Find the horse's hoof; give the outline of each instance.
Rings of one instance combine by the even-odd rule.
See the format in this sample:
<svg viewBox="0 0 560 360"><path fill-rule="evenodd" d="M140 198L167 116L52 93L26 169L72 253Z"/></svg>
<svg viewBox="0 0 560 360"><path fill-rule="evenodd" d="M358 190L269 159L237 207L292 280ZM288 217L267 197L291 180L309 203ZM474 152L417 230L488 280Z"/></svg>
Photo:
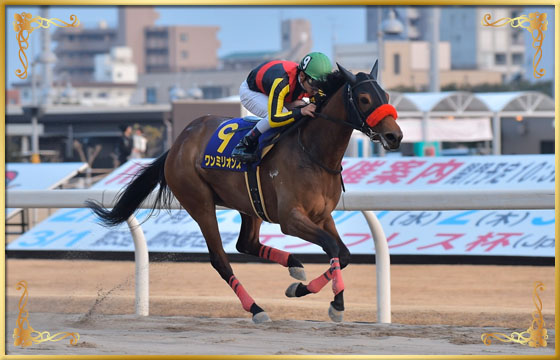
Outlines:
<svg viewBox="0 0 560 360"><path fill-rule="evenodd" d="M305 281L306 281L306 275L305 271L303 267L289 267L289 272L290 276L298 280Z"/></svg>
<svg viewBox="0 0 560 360"><path fill-rule="evenodd" d="M288 297L296 297L296 291L299 285L303 283L299 283L295 282L297 283L293 283L286 289L285 294Z"/></svg>
<svg viewBox="0 0 560 360"><path fill-rule="evenodd" d="M343 318L344 310L340 311L335 309L331 303L328 313L330 318L333 322L342 322L343 320Z"/></svg>
<svg viewBox="0 0 560 360"><path fill-rule="evenodd" d="M263 311L253 315L252 319L255 324L258 324L267 322L271 322L271 320L267 313L264 311Z"/></svg>

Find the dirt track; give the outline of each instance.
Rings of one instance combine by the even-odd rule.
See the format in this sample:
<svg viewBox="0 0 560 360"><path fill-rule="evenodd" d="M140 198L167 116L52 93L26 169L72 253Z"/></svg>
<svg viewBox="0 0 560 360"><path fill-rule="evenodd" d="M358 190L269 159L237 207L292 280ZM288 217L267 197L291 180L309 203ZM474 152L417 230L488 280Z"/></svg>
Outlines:
<svg viewBox="0 0 560 360"><path fill-rule="evenodd" d="M374 265L351 265L343 271L345 283L345 324L336 326L329 321L327 310L332 297L330 289L299 299L287 299L283 292L293 281L285 268L275 264L232 264L236 275L259 305L269 313L274 325L265 325L266 331L252 324L233 293L208 263L151 263L150 268L150 317L142 319L134 317L134 262L21 260L11 259L7 261L7 343L10 354L94 354L111 353L142 354L140 344L124 346L122 341L113 348L104 342L119 334L98 338L100 332L112 332L111 324L125 332L140 330L140 341L147 326L155 329L142 343L154 351L149 353L174 354L181 349L170 345L156 351L158 341L173 342L182 337L203 341L190 344L188 353L255 354L318 354L329 345L329 333L353 349L351 353L440 354L554 354L554 267L472 266L418 266L396 265L391 266L392 298L392 325L362 324L376 321L376 282ZM20 294L15 288L19 280L27 280L29 295L27 308L31 325L41 331L70 331L64 326L75 328L82 336L78 348L56 343L43 344L25 349L16 349L10 345ZM541 280L547 288L540 295L543 302L543 312L549 336L547 349L536 349L514 344L483 345L479 336L488 330L481 327L502 328L502 332L525 331L531 324L533 310L533 283ZM191 333L199 327L202 334L210 332L217 340L223 335L224 347L209 343ZM308 280L322 273L328 265L308 264L306 268ZM322 347L318 339L308 344L301 335L314 333L324 334ZM322 353L335 354L346 347L341 345ZM376 345L374 340L379 337L385 338L387 347ZM402 337L408 339L409 348L395 341ZM367 338L370 346L356 346ZM282 334L279 345L274 332Z"/></svg>

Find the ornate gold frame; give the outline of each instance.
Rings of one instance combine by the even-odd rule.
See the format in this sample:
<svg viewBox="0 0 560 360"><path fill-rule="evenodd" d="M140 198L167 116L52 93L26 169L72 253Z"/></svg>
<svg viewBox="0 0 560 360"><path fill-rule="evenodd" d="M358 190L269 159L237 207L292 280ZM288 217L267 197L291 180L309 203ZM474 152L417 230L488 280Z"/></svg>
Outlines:
<svg viewBox="0 0 560 360"><path fill-rule="evenodd" d="M542 58L542 49L541 49L544 39L544 32L547 30L548 22L546 13L533 12L528 15L522 15L515 18L502 18L490 23L491 14L485 14L482 21L482 26L497 27L501 27L510 24L513 28L521 27L527 30L531 33L533 40L532 46L536 51L533 58L533 76L536 78L540 78L545 75L546 71L542 68L537 70L538 65Z"/></svg>
<svg viewBox="0 0 560 360"><path fill-rule="evenodd" d="M14 28L19 46L19 58L24 70L18 69L15 72L16 76L22 79L26 79L27 77L28 60L25 51L29 46L28 41L29 37L33 31L39 28L49 28L51 24L58 27L78 27L80 23L76 15L71 15L69 20L73 23L68 23L56 18L48 19L37 16L33 17L30 13L23 12L20 14L14 14L15 21L13 22ZM36 24L38 26L33 26L32 24Z"/></svg>
<svg viewBox="0 0 560 360"><path fill-rule="evenodd" d="M17 327L13 329L14 346L19 346L26 347L48 341L56 342L68 337L71 337L70 342L71 345L76 345L80 337L78 333L68 332L62 332L51 335L46 331L41 332L33 329L29 323L28 318L28 312L25 308L27 304L28 291L26 281L20 281L15 288L20 291L23 287L24 291L19 301L19 312L17 322Z"/></svg>
<svg viewBox="0 0 560 360"><path fill-rule="evenodd" d="M548 336L541 310L542 310L542 302L536 290L544 291L544 284L541 282L535 282L534 288L533 301L537 309L537 310L532 313L533 319L531 326L528 330L520 333L518 332L514 332L508 336L502 333L486 333L482 334L481 339L485 345L490 345L492 342L492 338L496 339L502 342L513 342L532 347L546 347Z"/></svg>

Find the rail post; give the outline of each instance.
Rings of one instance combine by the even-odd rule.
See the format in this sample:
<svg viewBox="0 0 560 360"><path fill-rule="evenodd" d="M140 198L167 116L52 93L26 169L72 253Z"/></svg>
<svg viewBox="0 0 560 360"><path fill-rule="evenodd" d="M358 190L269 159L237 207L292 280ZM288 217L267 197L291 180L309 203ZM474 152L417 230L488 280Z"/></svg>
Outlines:
<svg viewBox="0 0 560 360"><path fill-rule="evenodd" d="M127 223L131 232L135 248L135 310L137 315L142 316L149 316L149 255L144 233L139 223L134 215L132 215L128 218Z"/></svg>
<svg viewBox="0 0 560 360"><path fill-rule="evenodd" d="M381 224L373 211L361 211L365 218L372 233L375 248L376 268L377 290L377 322L382 323L391 323L391 303L390 280L390 258L387 240Z"/></svg>

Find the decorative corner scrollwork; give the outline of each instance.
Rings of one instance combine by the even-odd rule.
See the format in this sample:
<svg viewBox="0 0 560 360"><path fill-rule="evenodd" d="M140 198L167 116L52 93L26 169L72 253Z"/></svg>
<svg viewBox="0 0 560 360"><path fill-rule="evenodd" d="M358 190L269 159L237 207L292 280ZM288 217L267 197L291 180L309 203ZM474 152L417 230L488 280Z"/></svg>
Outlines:
<svg viewBox="0 0 560 360"><path fill-rule="evenodd" d="M70 18L71 24L56 18L48 19L37 16L33 17L30 13L23 12L20 14L16 13L14 16L15 21L13 22L14 30L16 33L16 37L19 47L19 53L18 53L20 61L24 70L18 69L15 72L16 76L22 79L27 79L28 60L25 52L29 46L28 41L30 36L33 31L39 28L49 28L51 24L58 27L78 27L80 23L76 15L71 15ZM34 24L38 26L33 26Z"/></svg>
<svg viewBox="0 0 560 360"><path fill-rule="evenodd" d="M485 345L490 345L492 342L492 338L504 342L513 342L532 347L546 347L548 337L547 330L545 327L545 322L542 315L542 302L536 290L544 291L544 284L541 282L535 282L534 288L533 301L537 309L532 314L533 320L531 326L528 330L520 333L518 332L514 332L508 336L508 335L501 333L486 333L482 334L481 339Z"/></svg>
<svg viewBox="0 0 560 360"><path fill-rule="evenodd" d="M546 72L544 68L537 69L542 57L542 46L545 36L544 32L547 30L548 25L547 14L545 13L534 12L528 15L523 15L513 18L502 18L490 23L491 18L491 14L485 14L481 23L483 26L496 27L501 27L510 24L515 28L520 27L528 30L531 34L533 41L532 46L536 51L533 57L533 76L536 78L540 78L544 76Z"/></svg>
<svg viewBox="0 0 560 360"><path fill-rule="evenodd" d="M76 345L80 337L78 333L68 332L62 332L51 335L50 333L46 331L40 332L33 329L29 323L28 318L28 312L26 309L28 294L27 285L26 281L20 281L15 288L20 291L23 287L24 292L21 296L18 304L19 308L19 313L17 321L17 327L13 329L14 346L19 346L26 347L48 341L56 342L64 339L71 336L70 343L72 345Z"/></svg>

